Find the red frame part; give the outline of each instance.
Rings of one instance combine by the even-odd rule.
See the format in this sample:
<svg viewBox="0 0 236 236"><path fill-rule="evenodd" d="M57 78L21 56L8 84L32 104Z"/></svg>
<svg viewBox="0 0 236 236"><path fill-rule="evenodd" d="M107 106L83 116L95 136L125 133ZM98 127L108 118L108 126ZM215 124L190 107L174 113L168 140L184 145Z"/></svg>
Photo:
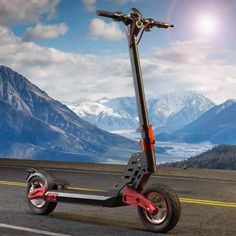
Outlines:
<svg viewBox="0 0 236 236"><path fill-rule="evenodd" d="M158 210L154 204L148 199L141 194L130 188L126 188L123 192L123 202L127 205L135 206L139 206L141 207L150 214L154 214L153 215L158 213ZM57 201L58 194L53 192L48 192L48 187L44 186L34 190L28 194L28 199L31 200L38 199L42 199L45 201Z"/></svg>
<svg viewBox="0 0 236 236"><path fill-rule="evenodd" d="M141 207L148 212L148 213L153 215L158 213L158 210L152 202L141 194L130 188L126 188L123 192L123 202L128 205L135 206L139 206Z"/></svg>
<svg viewBox="0 0 236 236"><path fill-rule="evenodd" d="M149 124L148 129L148 138L146 139L140 140L139 144L141 145L142 151L146 152L147 151L154 151L155 141L155 136L152 126L152 124Z"/></svg>
<svg viewBox="0 0 236 236"><path fill-rule="evenodd" d="M45 195L48 190L48 187L44 186L36 189L31 192L29 192L28 197L29 200L40 199L46 200L46 195Z"/></svg>
<svg viewBox="0 0 236 236"><path fill-rule="evenodd" d="M44 186L39 188L38 188L34 190L28 194L28 199L31 200L37 199L41 199L45 201L57 201L57 198L58 194L53 192L48 192L48 187Z"/></svg>

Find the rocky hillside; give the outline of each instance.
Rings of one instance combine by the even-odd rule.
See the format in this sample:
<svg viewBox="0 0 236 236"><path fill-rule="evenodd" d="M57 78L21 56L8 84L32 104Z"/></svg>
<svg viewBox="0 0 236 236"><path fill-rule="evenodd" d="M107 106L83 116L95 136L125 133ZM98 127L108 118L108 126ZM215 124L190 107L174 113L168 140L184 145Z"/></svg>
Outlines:
<svg viewBox="0 0 236 236"><path fill-rule="evenodd" d="M129 140L120 136L108 133L85 121L78 116L66 106L48 96L45 92L41 90L21 75L5 66L0 66L0 156L7 157L49 159L55 160L58 159L80 161L106 161L99 158L113 147L122 148L126 148L134 144ZM119 152L116 158L119 158Z"/></svg>

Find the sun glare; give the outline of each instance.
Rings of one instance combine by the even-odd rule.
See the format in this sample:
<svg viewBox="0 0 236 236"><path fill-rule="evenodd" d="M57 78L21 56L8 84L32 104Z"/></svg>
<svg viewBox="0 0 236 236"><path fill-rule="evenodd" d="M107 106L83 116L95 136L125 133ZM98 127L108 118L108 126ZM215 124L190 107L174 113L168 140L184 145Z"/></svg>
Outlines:
<svg viewBox="0 0 236 236"><path fill-rule="evenodd" d="M212 15L208 14L204 15L203 15L198 18L197 23L197 28L198 32L202 34L209 35L216 33L217 29L217 24L218 26L216 18Z"/></svg>

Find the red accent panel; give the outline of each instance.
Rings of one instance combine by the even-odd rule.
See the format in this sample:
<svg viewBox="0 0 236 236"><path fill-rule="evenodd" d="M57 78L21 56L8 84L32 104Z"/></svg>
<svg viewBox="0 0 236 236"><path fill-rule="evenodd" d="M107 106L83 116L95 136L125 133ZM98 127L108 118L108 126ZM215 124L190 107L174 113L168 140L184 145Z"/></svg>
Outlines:
<svg viewBox="0 0 236 236"><path fill-rule="evenodd" d="M44 187L38 188L34 190L28 194L28 199L31 200L40 198L41 199L45 199L45 194L48 190L48 189L45 185Z"/></svg>
<svg viewBox="0 0 236 236"><path fill-rule="evenodd" d="M46 193L48 192L48 189L45 185L44 187L38 188L28 194L28 198L29 200L38 199L42 199L46 201L57 201L57 198L58 194L53 192Z"/></svg>
<svg viewBox="0 0 236 236"><path fill-rule="evenodd" d="M158 210L155 206L150 200L146 198L141 194L130 188L128 188L123 191L123 202L128 205L136 206L140 206L141 207L149 213L152 214L157 214Z"/></svg>
<svg viewBox="0 0 236 236"><path fill-rule="evenodd" d="M141 147L141 150L145 152L146 150L146 146L144 140L140 140L139 143Z"/></svg>
<svg viewBox="0 0 236 236"><path fill-rule="evenodd" d="M149 124L148 129L149 136L150 142L151 144L155 144L155 135L154 131L152 127L152 124Z"/></svg>
<svg viewBox="0 0 236 236"><path fill-rule="evenodd" d="M140 140L139 144L141 145L142 151L146 152L147 151L154 151L155 140L155 136L152 126L152 124L149 124L148 129L148 138L143 140Z"/></svg>
<svg viewBox="0 0 236 236"><path fill-rule="evenodd" d="M57 201L57 198L58 194L53 192L49 192L46 196L46 199L49 201Z"/></svg>

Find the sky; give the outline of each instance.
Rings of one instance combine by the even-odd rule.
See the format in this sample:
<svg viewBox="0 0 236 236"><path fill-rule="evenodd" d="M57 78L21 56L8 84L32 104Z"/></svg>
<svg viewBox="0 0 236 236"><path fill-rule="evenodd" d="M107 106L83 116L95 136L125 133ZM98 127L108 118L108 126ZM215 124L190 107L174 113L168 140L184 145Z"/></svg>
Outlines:
<svg viewBox="0 0 236 236"><path fill-rule="evenodd" d="M75 101L81 98L96 99L103 97L133 96L134 92L124 25L111 20L96 16L96 9L102 9L110 11L120 11L127 14L129 9L134 7L140 10L144 17L172 23L176 27L169 29L154 29L144 35L139 47L146 93L150 97L157 97L164 93L168 93L178 90L192 90L202 93L218 104L230 98L236 98L236 29L235 25L236 19L236 1L232 0L136 0L36 0L32 1L24 0L0 0L0 63L9 67L23 75L54 98L67 103Z"/></svg>

